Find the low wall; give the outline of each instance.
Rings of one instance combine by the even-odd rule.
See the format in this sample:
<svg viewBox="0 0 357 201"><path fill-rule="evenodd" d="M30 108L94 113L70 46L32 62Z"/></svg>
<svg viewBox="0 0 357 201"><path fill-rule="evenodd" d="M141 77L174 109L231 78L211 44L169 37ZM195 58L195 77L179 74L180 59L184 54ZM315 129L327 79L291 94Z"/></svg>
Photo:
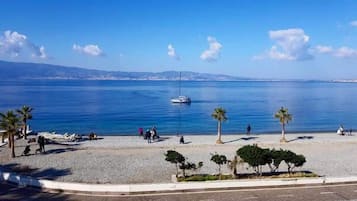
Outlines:
<svg viewBox="0 0 357 201"><path fill-rule="evenodd" d="M171 183L147 184L130 184L126 185L114 184L94 184L76 183L62 182L32 178L27 176L22 176L15 173L5 172L0 169L0 180L17 184L20 186L29 186L49 190L62 191L96 193L107 193L124 194L137 193L181 191L199 190L220 189L238 188L261 187L286 186L295 185L311 185L339 183L353 182L357 182L357 177L340 177L330 178L326 177L312 178L290 179L269 179L241 180L237 181L233 180L221 181L193 182Z"/></svg>

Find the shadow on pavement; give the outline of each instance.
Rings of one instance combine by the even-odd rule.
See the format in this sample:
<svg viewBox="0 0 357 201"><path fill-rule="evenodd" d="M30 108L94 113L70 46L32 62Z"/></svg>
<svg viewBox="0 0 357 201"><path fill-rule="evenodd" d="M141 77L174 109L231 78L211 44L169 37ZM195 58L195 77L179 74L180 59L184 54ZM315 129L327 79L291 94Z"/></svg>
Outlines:
<svg viewBox="0 0 357 201"><path fill-rule="evenodd" d="M225 143L230 143L235 142L240 140L244 140L245 141L257 139L258 137L253 136L251 137L243 137L236 139L224 142Z"/></svg>
<svg viewBox="0 0 357 201"><path fill-rule="evenodd" d="M30 176L39 179L50 179L52 180L57 178L63 176L71 174L70 168L63 169L49 168L43 169L35 168L31 168L30 166L18 164L19 163L12 163L0 166L1 169L5 171L13 172L21 175Z"/></svg>
<svg viewBox="0 0 357 201"><path fill-rule="evenodd" d="M304 139L310 140L314 138L313 136L300 136L296 138L288 141L289 142L300 140L306 140Z"/></svg>
<svg viewBox="0 0 357 201"><path fill-rule="evenodd" d="M42 188L23 187L13 184L5 183L1 183L0 181L0 196L2 201L17 201L22 200L26 201L49 200L57 201L68 200L72 200L69 195L65 194L57 193L45 193L41 192Z"/></svg>

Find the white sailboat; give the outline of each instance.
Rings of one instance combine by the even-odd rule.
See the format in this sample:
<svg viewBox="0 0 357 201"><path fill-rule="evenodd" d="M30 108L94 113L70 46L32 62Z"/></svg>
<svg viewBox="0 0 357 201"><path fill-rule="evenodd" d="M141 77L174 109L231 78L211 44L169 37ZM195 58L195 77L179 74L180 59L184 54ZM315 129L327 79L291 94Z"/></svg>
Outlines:
<svg viewBox="0 0 357 201"><path fill-rule="evenodd" d="M180 71L179 82L179 96L174 98L171 98L171 102L174 103L182 103L187 104L191 103L191 101L190 97L182 95L181 94L181 73Z"/></svg>

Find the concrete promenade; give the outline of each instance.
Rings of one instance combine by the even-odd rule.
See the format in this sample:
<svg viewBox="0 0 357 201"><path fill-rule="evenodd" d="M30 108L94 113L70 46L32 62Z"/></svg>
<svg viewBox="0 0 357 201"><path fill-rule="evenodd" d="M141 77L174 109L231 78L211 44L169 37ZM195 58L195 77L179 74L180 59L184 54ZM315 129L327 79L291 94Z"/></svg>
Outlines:
<svg viewBox="0 0 357 201"><path fill-rule="evenodd" d="M170 191L168 192L214 189L246 188L272 186L301 185L357 182L357 162L352 157L357 154L357 136L340 136L333 133L321 133L317 134L299 133L295 134L287 134L288 143L282 145L279 141L280 136L276 134L253 135L249 136L243 135L223 135L222 138L225 144L221 145L214 144L216 136L185 136L186 144L178 144L178 136L162 136L161 140L150 144L137 136L123 136L119 137L101 136L103 140L74 142L46 145L46 154L32 154L28 156L19 156L26 142L20 140L16 142L18 157L10 160L7 156L8 152L7 146L0 147L0 158L4 167L26 167L31 171L25 173L13 173L3 168L0 175L0 180L16 183L22 186L32 186L47 189L53 189L61 191L88 192L94 192L108 194L125 194ZM314 172L322 176L318 178L286 179L220 181L171 183L171 175L175 173L175 169L173 165L165 161L163 154L169 149L174 149L188 157L189 161L197 162L199 159L204 161L204 168L199 172L212 174L216 173L216 165L209 161L210 154L215 152L232 157L237 149L245 144L257 144L263 147L290 149L299 154L305 154L307 162L302 169ZM253 172L247 165L238 171ZM37 148L37 144L32 144L33 148ZM229 173L227 167L224 172ZM156 169L161 171L150 171Z"/></svg>

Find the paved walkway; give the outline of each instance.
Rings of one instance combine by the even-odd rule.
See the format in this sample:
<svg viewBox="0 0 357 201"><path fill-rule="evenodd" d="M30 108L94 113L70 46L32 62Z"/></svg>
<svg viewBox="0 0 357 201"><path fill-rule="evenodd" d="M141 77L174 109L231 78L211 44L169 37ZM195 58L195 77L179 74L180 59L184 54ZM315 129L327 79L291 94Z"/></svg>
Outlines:
<svg viewBox="0 0 357 201"><path fill-rule="evenodd" d="M280 135L223 135L222 139L226 143L222 145L215 145L216 136L185 136L186 144L179 144L179 136L162 136L161 141L149 144L137 136L127 136L117 137L105 136L101 139L92 141L85 141L77 143L56 144L46 145L46 154L35 154L31 152L30 156L22 156L9 160L7 147L0 147L0 158L4 167L11 168L42 180L50 179L54 182L72 182L77 183L100 184L120 186L127 190L135 188L130 186L155 186L151 184L166 185L170 188L184 185L170 183L172 174L176 172L174 166L164 160L164 153L170 149L174 149L185 155L192 162L204 161L204 166L199 173L215 174L217 170L216 164L210 161L210 154L215 152L227 155L228 159L234 156L236 150L243 145L255 143L263 147L288 149L306 156L307 161L302 170L308 170L329 178L354 178L357 174L357 162L352 157L357 154L357 136L339 136L333 133L317 134L300 133L302 134L287 134L288 143L280 144ZM16 142L16 155L19 156L27 142L20 140ZM248 166L244 166L239 169L240 172L253 172ZM34 151L38 145L33 143L30 148ZM224 166L223 171L229 173L228 169ZM286 168L282 165L281 169Z"/></svg>

